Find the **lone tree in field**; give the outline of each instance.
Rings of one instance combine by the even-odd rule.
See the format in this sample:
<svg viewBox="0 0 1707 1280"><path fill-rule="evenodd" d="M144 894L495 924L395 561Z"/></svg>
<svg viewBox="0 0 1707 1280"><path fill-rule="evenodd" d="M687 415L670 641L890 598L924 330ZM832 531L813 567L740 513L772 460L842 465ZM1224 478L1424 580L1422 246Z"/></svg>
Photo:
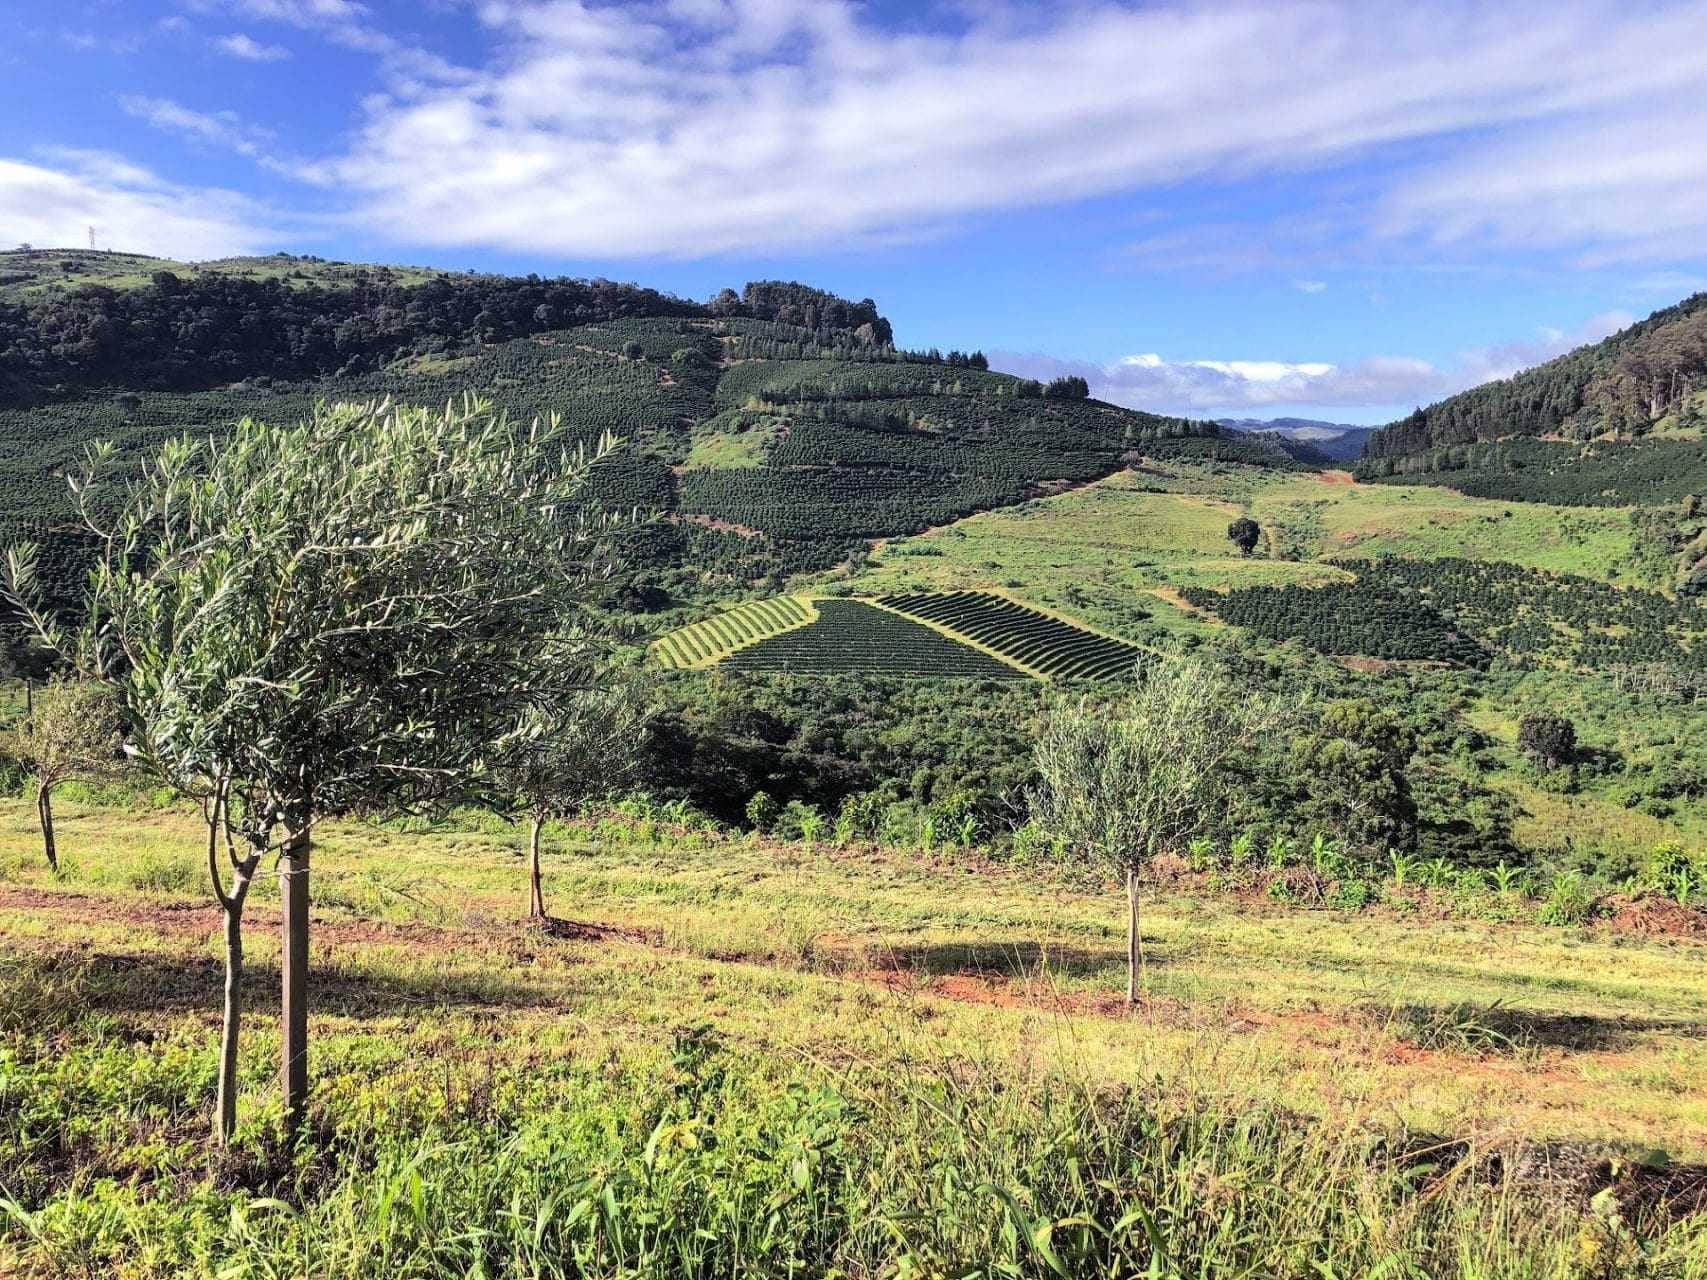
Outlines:
<svg viewBox="0 0 1707 1280"><path fill-rule="evenodd" d="M1258 544L1261 536L1260 526L1250 517L1240 517L1229 524L1226 535L1240 550L1242 555L1249 556Z"/></svg>
<svg viewBox="0 0 1707 1280"><path fill-rule="evenodd" d="M1319 706L1308 728L1292 741L1291 770L1304 792L1298 809L1304 817L1323 823L1345 844L1358 850L1380 853L1383 849L1411 847L1416 837L1417 809L1408 778L1410 761L1416 749L1416 736L1393 710L1370 699L1340 699Z"/></svg>
<svg viewBox="0 0 1707 1280"><path fill-rule="evenodd" d="M109 685L58 675L34 694L32 713L9 741L11 751L36 779L38 817L47 863L56 873L59 867L52 804L53 791L73 777L100 777L114 774L121 760L123 722L118 701Z"/></svg>
<svg viewBox="0 0 1707 1280"><path fill-rule="evenodd" d="M319 406L306 424L280 429L244 420L228 438L171 441L114 500L109 494L116 455L98 445L74 487L84 519L103 542L77 631L68 632L33 603L31 547L13 552L7 591L27 609L44 639L88 676L112 681L120 689L135 753L153 774L210 804L209 845L215 893L226 913L227 981L218 1136L231 1133L242 964L240 915L248 884L267 852L279 854L282 911L282 1090L293 1128L306 1107L310 856L314 824L330 814L421 812L490 793L490 770L526 709L553 709L568 694L560 673L584 667L593 644L576 621L588 587L605 569L597 521L570 510L592 463L558 420L515 425L473 399L435 411L378 404ZM228 822L241 838L227 848L234 882L223 887L214 843Z"/></svg>
<svg viewBox="0 0 1707 1280"><path fill-rule="evenodd" d="M1525 714L1519 721L1517 737L1518 746L1538 764L1547 769L1555 769L1570 760L1575 751L1576 735L1574 724L1568 718L1550 713Z"/></svg>
<svg viewBox="0 0 1707 1280"><path fill-rule="evenodd" d="M1208 656L1170 649L1145 665L1134 691L1123 700L1081 699L1060 704L1048 714L1034 753L1040 781L1031 795L1032 814L1040 826L1076 852L1125 876L1128 912L1128 1001L1136 1004L1140 991L1139 876L1158 853L1177 852L1211 829L1226 794L1227 765L1261 735L1282 728L1296 713L1295 704L1240 685Z"/></svg>
<svg viewBox="0 0 1707 1280"><path fill-rule="evenodd" d="M530 821L529 914L534 919L546 918L541 879L541 832L547 819L574 815L588 802L632 782L640 765L647 714L629 678L618 672L590 672L583 688L572 691L549 709L528 708L518 725L494 774L497 789L510 808L525 814Z"/></svg>

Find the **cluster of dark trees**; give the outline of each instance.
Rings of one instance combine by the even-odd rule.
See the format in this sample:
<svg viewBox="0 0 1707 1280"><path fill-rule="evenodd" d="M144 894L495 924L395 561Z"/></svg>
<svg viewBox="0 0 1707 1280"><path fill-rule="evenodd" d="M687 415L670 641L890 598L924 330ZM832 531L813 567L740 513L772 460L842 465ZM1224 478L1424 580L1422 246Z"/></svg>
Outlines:
<svg viewBox="0 0 1707 1280"><path fill-rule="evenodd" d="M1040 384L1034 380L1026 380L1021 383L1021 395L1037 395L1047 399L1087 399L1090 393L1087 379L1076 375L1064 375L1052 379L1046 384Z"/></svg>
<svg viewBox="0 0 1707 1280"><path fill-rule="evenodd" d="M706 310L714 316L741 316L774 321L811 330L826 329L851 332L866 346L893 346L893 334L891 324L878 313L875 302L868 297L856 303L800 283L771 280L748 283L739 297L732 289L724 289L708 303Z"/></svg>
<svg viewBox="0 0 1707 1280"><path fill-rule="evenodd" d="M1631 663L1657 664L1683 671L1707 671L1707 652L1697 642L1707 631L1707 607L1692 598L1672 598L1658 592L1617 586L1577 575L1547 573L1506 563L1450 557L1426 560L1384 556L1376 560L1336 562L1358 575L1355 581L1322 587L1252 587L1221 593L1190 587L1182 592L1192 604L1275 641L1297 640L1325 654L1449 662L1483 668L1496 653L1516 662L1605 671Z"/></svg>
<svg viewBox="0 0 1707 1280"><path fill-rule="evenodd" d="M1273 641L1297 640L1324 654L1357 655L1395 660L1446 662L1474 667L1486 666L1490 654L1425 598L1365 575L1354 581L1318 587L1264 586L1238 589L1225 593L1194 587L1183 588L1182 595L1192 605Z"/></svg>
<svg viewBox="0 0 1707 1280"><path fill-rule="evenodd" d="M1450 619L1455 629L1519 660L1601 670L1634 662L1665 664L1698 671L1707 669L1707 656L1696 640L1707 633L1707 606L1692 598L1671 598L1659 592L1614 585L1578 575L1548 573L1506 563L1450 557L1427 561L1385 556L1371 564L1342 563L1360 573L1371 585L1423 601Z"/></svg>
<svg viewBox="0 0 1707 1280"><path fill-rule="evenodd" d="M1636 437L1707 384L1707 293L1697 293L1598 343L1588 345L1512 377L1474 388L1417 411L1371 436L1365 451L1367 458L1410 454L1440 446L1516 436L1564 434L1580 440L1608 433L1623 437Z"/></svg>

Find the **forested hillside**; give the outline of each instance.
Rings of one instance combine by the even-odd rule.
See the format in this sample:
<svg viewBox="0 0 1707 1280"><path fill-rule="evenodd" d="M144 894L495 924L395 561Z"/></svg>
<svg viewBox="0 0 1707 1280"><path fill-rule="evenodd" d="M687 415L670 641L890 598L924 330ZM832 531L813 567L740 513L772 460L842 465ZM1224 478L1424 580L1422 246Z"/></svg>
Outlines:
<svg viewBox="0 0 1707 1280"><path fill-rule="evenodd" d="M1707 293L1698 293L1603 340L1508 378L1476 387L1418 411L1376 433L1365 446L1365 458L1399 457L1438 448L1517 436L1536 437L1557 435L1579 441L1597 437L1636 438L1658 429L1698 427L1707 415L1699 393L1707 388Z"/></svg>

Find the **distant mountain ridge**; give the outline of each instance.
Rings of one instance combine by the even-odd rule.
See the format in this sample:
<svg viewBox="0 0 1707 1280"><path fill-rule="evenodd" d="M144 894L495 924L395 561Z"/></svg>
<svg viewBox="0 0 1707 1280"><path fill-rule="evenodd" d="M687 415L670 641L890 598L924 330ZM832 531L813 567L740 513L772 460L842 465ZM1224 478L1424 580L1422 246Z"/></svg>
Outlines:
<svg viewBox="0 0 1707 1280"><path fill-rule="evenodd" d="M1276 435L1310 445L1330 460L1345 462L1354 461L1361 456L1366 442L1377 428L1294 417L1282 417L1268 420L1224 418L1215 420L1219 425L1250 434Z"/></svg>

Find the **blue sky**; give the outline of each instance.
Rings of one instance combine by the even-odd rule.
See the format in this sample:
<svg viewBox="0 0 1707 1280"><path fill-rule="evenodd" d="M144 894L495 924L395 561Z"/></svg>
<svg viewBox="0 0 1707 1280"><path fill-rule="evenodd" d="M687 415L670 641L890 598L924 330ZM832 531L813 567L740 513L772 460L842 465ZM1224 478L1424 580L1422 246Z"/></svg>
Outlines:
<svg viewBox="0 0 1707 1280"><path fill-rule="evenodd" d="M0 9L0 243L86 244L191 258L282 249L342 258L631 279L699 298L748 279L783 275L879 302L905 345L984 348L997 366L1027 373L1083 372L1103 397L1162 412L1374 422L1602 335L1707 283L1707 3L1324 4L847 3L842 0L487 0L12 0Z"/></svg>

